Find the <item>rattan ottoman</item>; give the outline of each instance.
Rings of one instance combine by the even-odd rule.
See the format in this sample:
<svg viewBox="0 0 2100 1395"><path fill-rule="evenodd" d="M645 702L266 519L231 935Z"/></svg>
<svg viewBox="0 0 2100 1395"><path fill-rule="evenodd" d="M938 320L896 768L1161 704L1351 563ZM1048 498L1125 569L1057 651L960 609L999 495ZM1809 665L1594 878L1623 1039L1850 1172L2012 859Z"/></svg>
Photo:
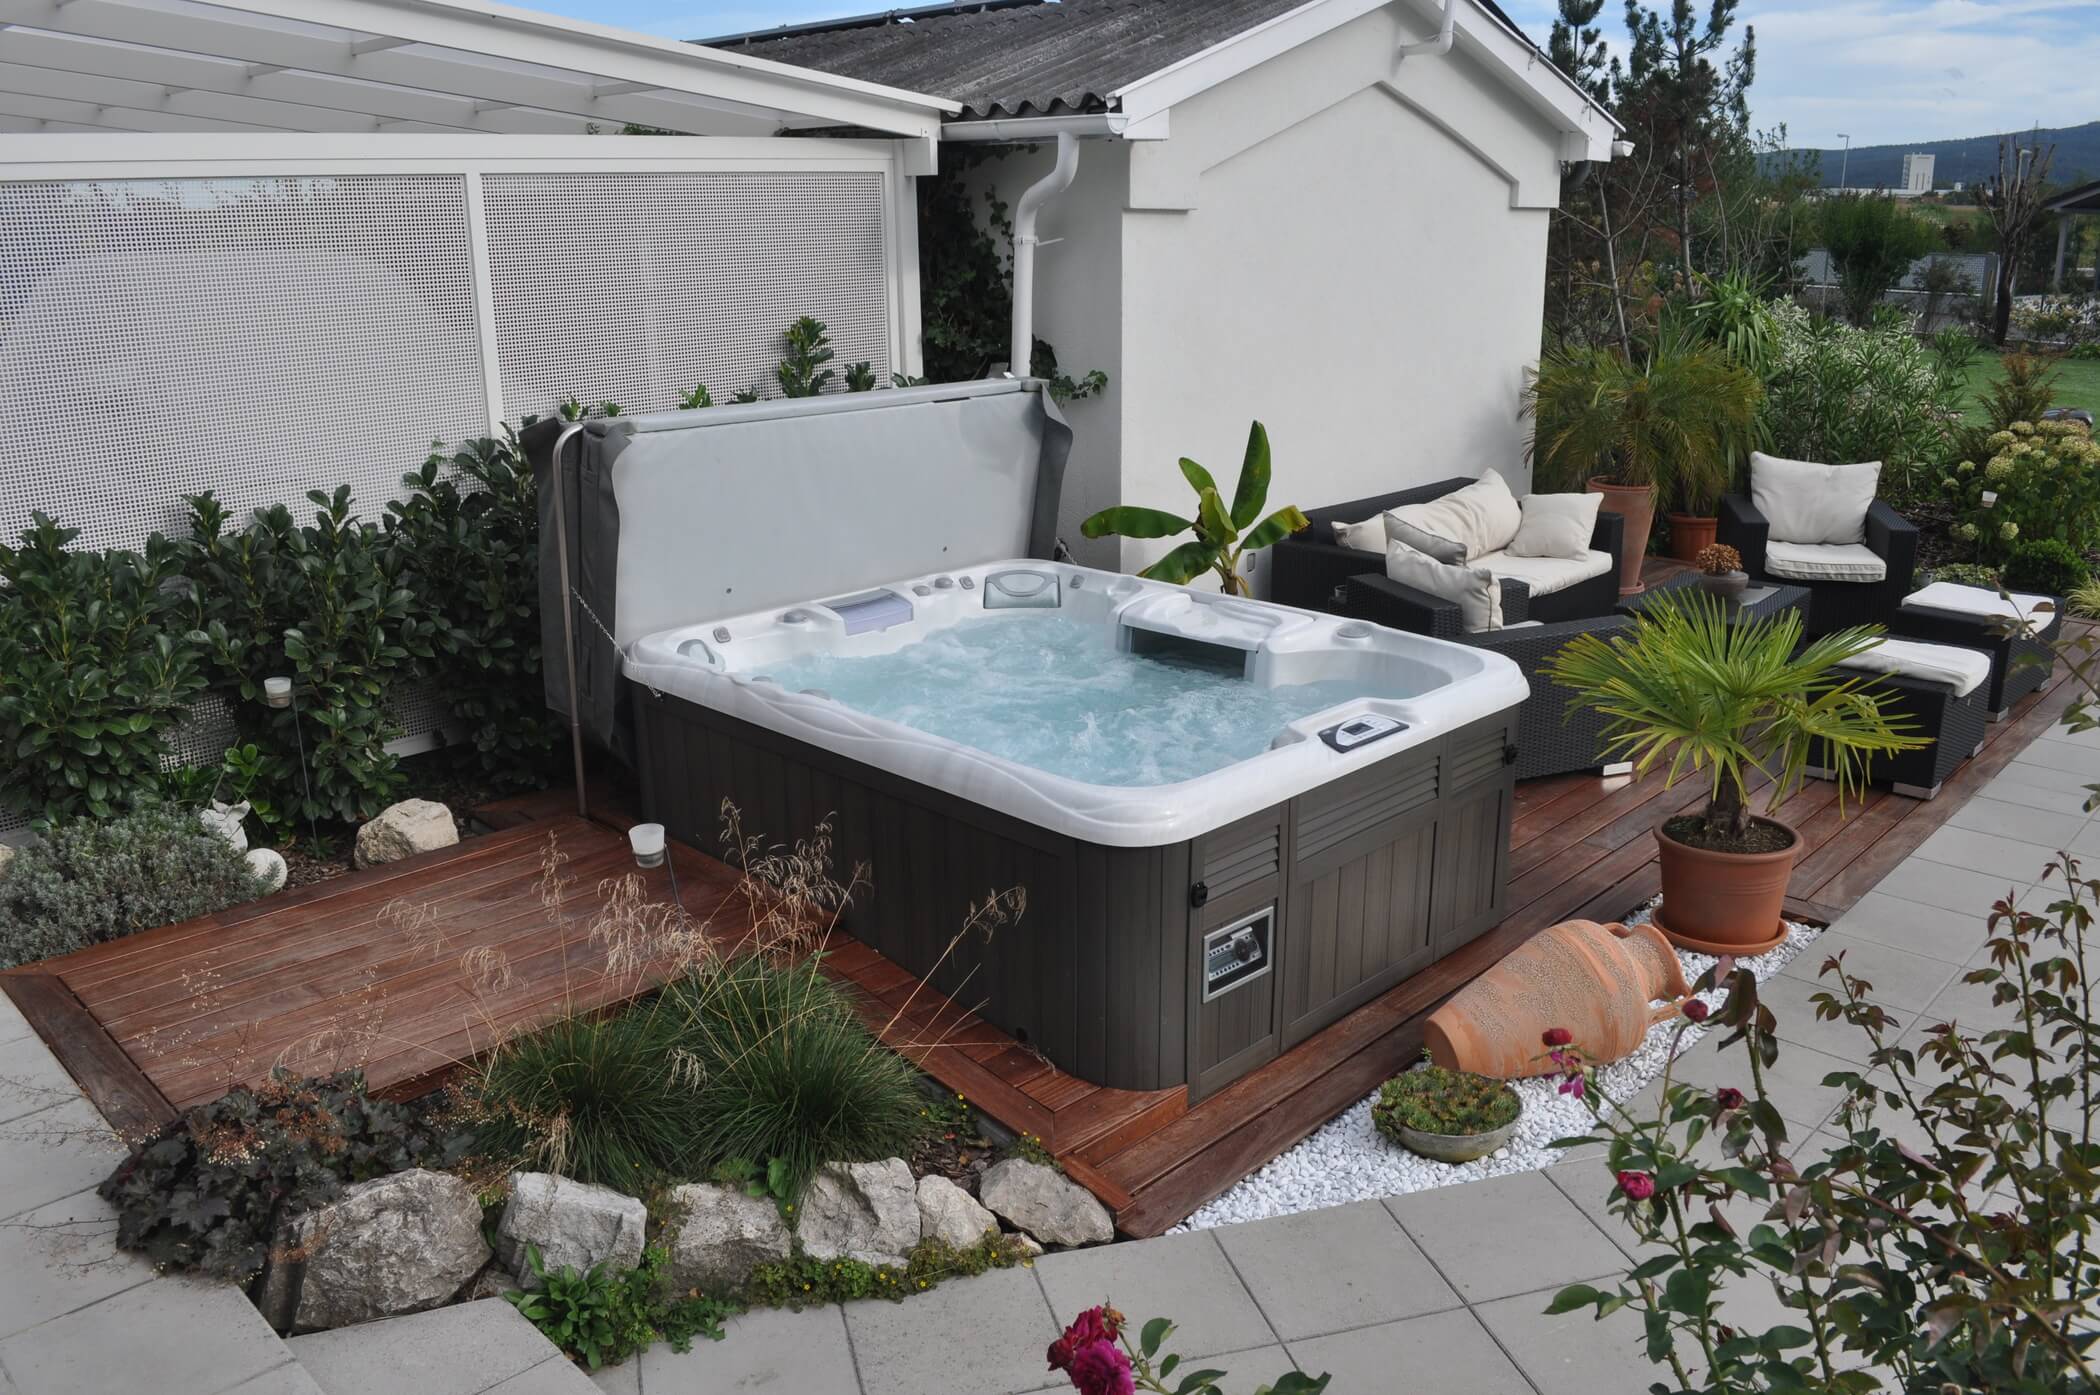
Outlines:
<svg viewBox="0 0 2100 1395"><path fill-rule="evenodd" d="M1932 737L1931 743L1915 749L1873 757L1865 771L1870 782L1887 784L1898 794L1922 800L1931 800L1954 769L1981 750L1988 721L1987 700L1996 663L1975 647L1891 640L1879 647L1880 663L1872 669L1862 662L1843 667L1844 674L1862 679L1862 690L1884 697L1884 712L1914 734ZM1827 777L1830 773L1823 751L1811 750L1810 772Z"/></svg>
<svg viewBox="0 0 2100 1395"><path fill-rule="evenodd" d="M1984 588L1936 582L1906 598L1890 626L1892 632L1906 638L1979 649L1991 655L1992 670L1985 701L1990 721L2003 720L2017 700L2039 689L2047 679L2054 659L2050 643L2062 629L2061 598L2017 593L2009 601ZM1994 626L2025 615L2027 628L2025 633L1994 632Z"/></svg>

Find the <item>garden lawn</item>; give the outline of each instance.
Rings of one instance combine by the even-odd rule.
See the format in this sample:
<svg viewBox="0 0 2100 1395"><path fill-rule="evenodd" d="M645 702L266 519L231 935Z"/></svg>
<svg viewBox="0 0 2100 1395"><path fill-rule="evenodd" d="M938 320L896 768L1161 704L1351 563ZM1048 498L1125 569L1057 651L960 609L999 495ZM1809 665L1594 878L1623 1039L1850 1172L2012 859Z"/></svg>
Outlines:
<svg viewBox="0 0 2100 1395"><path fill-rule="evenodd" d="M2056 366L2055 405L2067 407L2082 407L2100 414L2100 359L2063 359ZM1999 373L1999 354L1987 351L1978 357L1968 370L1965 415L1970 422L1982 422L1984 418L1980 405L1983 394Z"/></svg>

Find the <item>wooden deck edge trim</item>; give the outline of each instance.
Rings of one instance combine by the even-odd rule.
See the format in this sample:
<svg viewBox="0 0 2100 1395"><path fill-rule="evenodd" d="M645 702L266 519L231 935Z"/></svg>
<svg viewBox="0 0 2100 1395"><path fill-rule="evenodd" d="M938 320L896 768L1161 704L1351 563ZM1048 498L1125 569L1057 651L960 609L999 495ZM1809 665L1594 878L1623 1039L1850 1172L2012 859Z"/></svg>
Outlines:
<svg viewBox="0 0 2100 1395"><path fill-rule="evenodd" d="M131 1143L179 1117L179 1113L101 1026L57 975L30 971L0 977L0 985L42 1041L82 1089L84 1094L124 1142Z"/></svg>

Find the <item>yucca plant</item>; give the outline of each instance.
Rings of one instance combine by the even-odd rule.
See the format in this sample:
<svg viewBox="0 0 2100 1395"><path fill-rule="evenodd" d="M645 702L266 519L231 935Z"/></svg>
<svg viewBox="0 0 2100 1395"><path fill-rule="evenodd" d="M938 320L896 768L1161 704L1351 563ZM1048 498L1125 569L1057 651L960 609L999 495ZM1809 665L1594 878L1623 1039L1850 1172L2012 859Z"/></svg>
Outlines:
<svg viewBox="0 0 2100 1395"><path fill-rule="evenodd" d="M1638 775L1666 765L1666 789L1688 772L1707 778L1712 789L1702 819L1706 838L1716 845L1743 845L1750 833L1749 784L1754 771L1769 777L1768 817L1801 786L1812 754L1835 774L1842 800L1861 786L1871 757L1927 744L1884 710L1885 699L1839 667L1880 642L1880 627L1854 627L1800 646L1802 621L1799 609L1733 622L1720 599L1696 593L1659 598L1645 608L1631 630L1614 636L1578 635L1547 663L1549 680L1571 691L1570 708L1592 709L1607 715L1605 760L1632 760Z"/></svg>
<svg viewBox="0 0 2100 1395"><path fill-rule="evenodd" d="M1253 421L1232 504L1228 509L1214 479L1204 467L1186 456L1179 461L1180 470L1198 496L1197 517L1192 520L1163 510L1121 505L1097 512L1081 524L1082 535L1090 539L1111 535L1142 539L1167 537L1193 530L1195 539L1181 544L1139 573L1145 577L1182 585L1207 571L1215 572L1225 594L1249 594L1238 568L1245 553L1262 550L1307 526L1309 521L1296 506L1285 506L1261 518L1271 482L1271 451L1264 425Z"/></svg>
<svg viewBox="0 0 2100 1395"><path fill-rule="evenodd" d="M1719 348L1730 360L1762 380L1769 374L1775 357L1780 331L1759 281L1740 271L1705 279L1702 298L1680 307L1677 313L1684 329L1698 340Z"/></svg>
<svg viewBox="0 0 2100 1395"><path fill-rule="evenodd" d="M1611 348L1575 348L1550 351L1531 374L1521 410L1536 419L1532 449L1538 488L1580 489L1591 476L1624 486L1653 486L1662 505L1693 514L1710 514L1731 480L1731 460L1752 437L1763 390L1756 376L1717 348L1668 335L1636 362Z"/></svg>

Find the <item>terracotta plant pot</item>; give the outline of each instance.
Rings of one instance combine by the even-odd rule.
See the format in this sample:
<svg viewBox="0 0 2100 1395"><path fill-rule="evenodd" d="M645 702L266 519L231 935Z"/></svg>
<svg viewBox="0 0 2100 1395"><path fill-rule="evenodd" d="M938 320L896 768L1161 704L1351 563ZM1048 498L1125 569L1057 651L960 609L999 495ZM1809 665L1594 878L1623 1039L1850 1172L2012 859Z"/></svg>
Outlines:
<svg viewBox="0 0 2100 1395"><path fill-rule="evenodd" d="M1540 1038L1548 1028L1566 1028L1591 1060L1614 1060L1639 1046L1653 1022L1675 1014L1690 991L1675 952L1654 928L1576 920L1549 927L1499 961L1432 1014L1424 1028L1424 1046L1437 1066L1503 1079L1542 1075L1558 1069L1546 1058ZM1658 999L1669 1000L1663 1008L1650 1007Z"/></svg>
<svg viewBox="0 0 2100 1395"><path fill-rule="evenodd" d="M1506 1145L1515 1134L1522 1117L1520 1111L1519 1117L1508 1124L1485 1133L1461 1135L1428 1133L1403 1124L1399 1126L1400 1141L1410 1151L1424 1157L1450 1164L1460 1164L1488 1156Z"/></svg>
<svg viewBox="0 0 2100 1395"><path fill-rule="evenodd" d="M1652 486L1630 486L1615 484L1593 477L1588 481L1588 491L1603 495L1602 509L1621 515L1624 521L1619 593L1622 597L1641 593L1645 588L1640 578L1654 516L1654 494Z"/></svg>
<svg viewBox="0 0 2100 1395"><path fill-rule="evenodd" d="M1779 820L1760 818L1753 822L1782 829L1791 840L1785 849L1767 853L1728 853L1692 847L1670 837L1660 825L1655 830L1659 851L1663 900L1654 921L1672 943L1686 949L1714 955L1756 956L1776 947L1787 937L1782 915L1790 877L1801 845L1798 833Z"/></svg>
<svg viewBox="0 0 2100 1395"><path fill-rule="evenodd" d="M1715 541L1718 524L1717 517L1672 512L1666 515L1669 526L1669 553L1674 559L1688 563L1695 562L1699 551Z"/></svg>

